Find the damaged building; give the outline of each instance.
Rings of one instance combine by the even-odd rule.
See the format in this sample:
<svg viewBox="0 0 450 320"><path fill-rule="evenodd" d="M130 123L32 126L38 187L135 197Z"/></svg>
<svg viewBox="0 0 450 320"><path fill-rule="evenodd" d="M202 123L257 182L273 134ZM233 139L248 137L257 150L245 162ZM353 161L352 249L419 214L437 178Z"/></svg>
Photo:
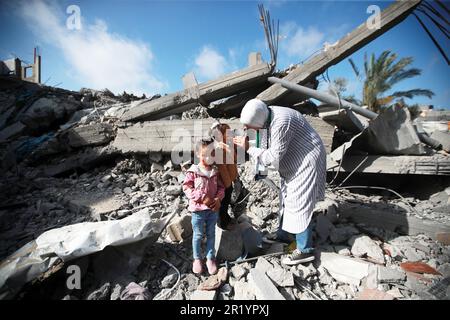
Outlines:
<svg viewBox="0 0 450 320"><path fill-rule="evenodd" d="M449 122L448 114L428 115L413 121L407 108L394 104L379 114L317 89L317 77L402 21L416 9L421 1L397 1L382 11L380 29L370 29L363 23L336 43L303 63L284 70L275 70L276 50L271 52L272 62L263 61L260 53L249 53L248 67L200 84L192 72L182 78L183 90L162 96L140 97L129 94L116 95L108 90L82 89L76 92L40 84L40 56L36 55L32 78L25 77L20 61L3 61L0 82L0 155L1 161L0 198L0 299L177 300L318 300L371 299L377 300L450 299L450 135L447 128L426 122ZM313 221L316 259L311 263L288 266L281 264L281 258L293 250L292 246L262 243L262 235L277 230L279 215L278 172L270 172L267 180L255 181L252 163L240 163L238 169L244 187L234 201L231 210L239 225L231 231L216 228L215 248L220 266L217 274L198 276L192 273L192 226L182 185L190 158L177 163L173 158L173 151L192 151L193 142L205 135L216 118L238 130L242 128L238 118L243 105L254 96L272 105L291 107L300 112L319 134L327 151L327 197L315 207ZM68 285L68 277L77 272L81 279Z"/></svg>

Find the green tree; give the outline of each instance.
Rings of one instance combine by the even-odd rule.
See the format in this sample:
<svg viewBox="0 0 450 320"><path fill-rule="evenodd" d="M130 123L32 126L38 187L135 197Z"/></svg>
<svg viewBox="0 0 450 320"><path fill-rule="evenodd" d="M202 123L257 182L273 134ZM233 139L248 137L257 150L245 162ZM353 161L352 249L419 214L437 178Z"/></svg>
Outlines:
<svg viewBox="0 0 450 320"><path fill-rule="evenodd" d="M402 58L396 61L397 55L388 50L382 53L377 59L373 53L368 61L367 54L364 55L364 69L363 98L362 103L368 106L369 109L375 112L379 112L384 107L393 103L396 98L412 98L416 96L426 96L430 98L435 94L431 91L426 89L413 89L405 91L396 91L390 94L386 95L395 85L403 80L417 76L421 74L421 70L416 68L409 68L413 61L413 57L408 57ZM348 59L357 77L361 79L363 77L352 59Z"/></svg>

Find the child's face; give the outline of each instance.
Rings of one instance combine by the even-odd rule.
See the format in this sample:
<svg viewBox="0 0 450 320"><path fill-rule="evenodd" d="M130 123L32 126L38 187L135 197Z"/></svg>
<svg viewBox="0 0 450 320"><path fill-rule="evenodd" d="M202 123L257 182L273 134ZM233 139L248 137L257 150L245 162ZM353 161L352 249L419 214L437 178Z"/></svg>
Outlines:
<svg viewBox="0 0 450 320"><path fill-rule="evenodd" d="M214 151L212 147L212 145L205 145L201 146L200 150L197 156L198 156L200 163L204 165L212 165L214 162Z"/></svg>

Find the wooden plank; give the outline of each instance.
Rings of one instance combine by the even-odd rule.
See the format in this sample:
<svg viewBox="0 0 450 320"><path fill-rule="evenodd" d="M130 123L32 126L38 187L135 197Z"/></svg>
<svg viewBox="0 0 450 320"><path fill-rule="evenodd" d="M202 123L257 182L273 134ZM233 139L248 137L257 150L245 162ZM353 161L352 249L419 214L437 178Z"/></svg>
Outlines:
<svg viewBox="0 0 450 320"><path fill-rule="evenodd" d="M357 28L339 40L337 44L326 51L324 51L308 60L305 64L299 66L282 79L301 84L322 73L329 67L338 63L404 20L416 7L420 2L420 0L412 0L410 1L397 1L381 12L380 29L369 29L365 21ZM278 84L274 84L266 90L256 96L270 105L287 94L288 90L282 87Z"/></svg>
<svg viewBox="0 0 450 320"><path fill-rule="evenodd" d="M254 269L250 270L249 278L249 282L251 283L255 293L257 300L287 300L281 294L276 287L263 271L254 268Z"/></svg>
<svg viewBox="0 0 450 320"><path fill-rule="evenodd" d="M352 155L345 155L339 171L346 172L351 172L359 166L356 172L371 173L396 174L414 174L437 175L450 175L450 157L446 156L391 156L369 155L365 161L366 156ZM338 170L339 164L327 156L327 170L331 171Z"/></svg>
<svg viewBox="0 0 450 320"><path fill-rule="evenodd" d="M442 235L450 233L450 225L447 223L438 222L430 220L422 220L414 217L408 216L404 213L397 213L390 211L375 208L361 204L347 203L340 203L339 208L340 218L347 218L357 223L363 223L370 226L389 230L404 235L412 235L425 234L435 240L439 240Z"/></svg>

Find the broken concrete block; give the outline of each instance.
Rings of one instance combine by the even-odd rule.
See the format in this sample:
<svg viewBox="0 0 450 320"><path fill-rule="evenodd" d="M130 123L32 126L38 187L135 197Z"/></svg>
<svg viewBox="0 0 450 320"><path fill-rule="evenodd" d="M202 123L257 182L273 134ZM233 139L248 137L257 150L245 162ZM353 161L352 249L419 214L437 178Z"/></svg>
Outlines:
<svg viewBox="0 0 450 320"><path fill-rule="evenodd" d="M394 297L387 293L376 289L372 289L366 288L365 289L357 294L357 300L392 300L395 298Z"/></svg>
<svg viewBox="0 0 450 320"><path fill-rule="evenodd" d="M354 256L359 257L366 256L375 262L381 264L385 263L383 251L377 243L373 241L370 237L366 236L356 236L349 239L349 243L352 247L351 252Z"/></svg>
<svg viewBox="0 0 450 320"><path fill-rule="evenodd" d="M187 238L192 235L193 229L192 231L191 215L187 214L177 218L167 227L168 234L171 240L171 241L178 242L185 240Z"/></svg>
<svg viewBox="0 0 450 320"><path fill-rule="evenodd" d="M260 270L265 273L269 272L268 271L273 269L273 265L264 258L263 257L259 257L257 261L255 267L256 269Z"/></svg>
<svg viewBox="0 0 450 320"><path fill-rule="evenodd" d="M214 300L216 299L217 291L215 290L210 291L202 290L197 290L191 295L190 300Z"/></svg>
<svg viewBox="0 0 450 320"><path fill-rule="evenodd" d="M120 295L123 289L123 288L120 284L116 284L113 289L111 293L110 300L120 300Z"/></svg>
<svg viewBox="0 0 450 320"><path fill-rule="evenodd" d="M317 242L320 244L321 243L325 243L330 235L332 230L334 229L334 227L332 223L322 214L317 215L316 228L315 230L318 236Z"/></svg>
<svg viewBox="0 0 450 320"><path fill-rule="evenodd" d="M442 149L448 152L450 152L450 135L448 132L444 132L436 130L431 134L431 138L438 141L438 142L442 144Z"/></svg>
<svg viewBox="0 0 450 320"><path fill-rule="evenodd" d="M418 252L416 249L408 247L404 252L404 254L406 258L409 262L414 262L421 261L423 258Z"/></svg>
<svg viewBox="0 0 450 320"><path fill-rule="evenodd" d="M161 284L161 288L170 288L176 281L178 277L177 273L172 269L170 269L169 274L162 279Z"/></svg>
<svg viewBox="0 0 450 320"><path fill-rule="evenodd" d="M378 266L378 282L383 283L400 283L406 280L406 275L404 272L396 270L396 269L384 267L382 266Z"/></svg>
<svg viewBox="0 0 450 320"><path fill-rule="evenodd" d="M328 271L332 277L338 281L359 286L362 279L368 276L369 270L369 263L359 260L353 258L345 257L341 255L334 253L320 252L320 265L324 267Z"/></svg>
<svg viewBox="0 0 450 320"><path fill-rule="evenodd" d="M234 261L240 257L243 253L244 249L244 245L242 237L240 230L237 227L233 230L223 230L216 226L215 248L216 254L217 259L222 260Z"/></svg>
<svg viewBox="0 0 450 320"><path fill-rule="evenodd" d="M282 287L287 287L294 286L294 278L292 272L286 271L285 269L281 268L274 268L272 269L267 271L267 275L277 286Z"/></svg>
<svg viewBox="0 0 450 320"><path fill-rule="evenodd" d="M264 272L256 268L255 268L250 271L249 277L248 275L250 285L253 287L255 294L257 300L287 300L281 294L272 282L266 275Z"/></svg>
<svg viewBox="0 0 450 320"><path fill-rule="evenodd" d="M177 186L168 186L166 189L166 193L169 195L177 196L181 194L183 192L181 184Z"/></svg>
<svg viewBox="0 0 450 320"><path fill-rule="evenodd" d="M234 300L255 300L255 296L254 292L251 287L247 282L243 281L239 281L235 283L234 288Z"/></svg>
<svg viewBox="0 0 450 320"><path fill-rule="evenodd" d="M345 242L353 236L359 234L359 231L355 228L351 226L345 226L343 227L337 227L331 230L330 237L331 242L334 243L343 243Z"/></svg>
<svg viewBox="0 0 450 320"><path fill-rule="evenodd" d="M231 269L232 274L234 278L238 281L248 273L248 270L243 267L242 266L238 264L238 265L233 266Z"/></svg>
<svg viewBox="0 0 450 320"><path fill-rule="evenodd" d="M157 171L163 171L164 169L164 167L158 163L154 162L155 163L152 163L150 172L153 173Z"/></svg>
<svg viewBox="0 0 450 320"><path fill-rule="evenodd" d="M98 289L92 292L87 298L87 300L106 300L110 299L111 286L110 283L105 283L103 286Z"/></svg>
<svg viewBox="0 0 450 320"><path fill-rule="evenodd" d="M228 276L228 272L226 268L224 267L223 267L219 269L217 273L211 276L198 287L198 290L208 290L208 291L217 289L225 282L226 282Z"/></svg>

